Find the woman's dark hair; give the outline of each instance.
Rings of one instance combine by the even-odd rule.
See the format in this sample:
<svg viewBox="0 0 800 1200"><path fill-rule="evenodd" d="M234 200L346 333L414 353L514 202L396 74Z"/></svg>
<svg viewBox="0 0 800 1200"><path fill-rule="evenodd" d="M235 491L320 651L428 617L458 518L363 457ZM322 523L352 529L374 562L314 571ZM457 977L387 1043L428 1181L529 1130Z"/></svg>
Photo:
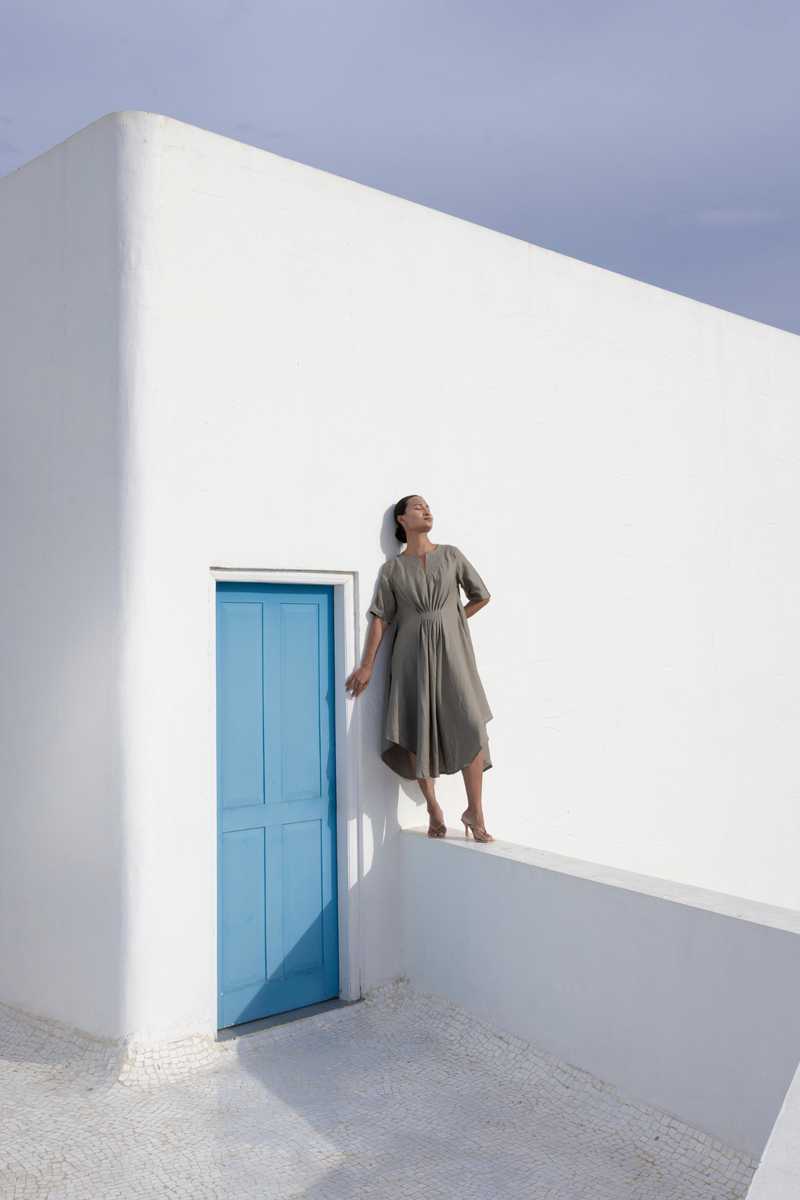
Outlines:
<svg viewBox="0 0 800 1200"><path fill-rule="evenodd" d="M397 502L394 508L394 517L396 525L395 536L398 541L406 544L407 540L406 532L397 519L400 516L405 514L408 502L418 494L414 493L404 497Z"/></svg>

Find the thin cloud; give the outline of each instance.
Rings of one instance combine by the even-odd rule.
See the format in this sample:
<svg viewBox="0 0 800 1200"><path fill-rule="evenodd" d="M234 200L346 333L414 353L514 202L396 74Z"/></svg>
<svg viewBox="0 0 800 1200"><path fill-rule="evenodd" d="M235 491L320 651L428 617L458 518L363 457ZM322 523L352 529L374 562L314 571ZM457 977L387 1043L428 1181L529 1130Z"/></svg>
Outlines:
<svg viewBox="0 0 800 1200"><path fill-rule="evenodd" d="M733 208L731 209L712 209L702 210L687 214L676 220L674 224L709 229L734 229L765 226L779 224L787 218L781 211L764 208Z"/></svg>

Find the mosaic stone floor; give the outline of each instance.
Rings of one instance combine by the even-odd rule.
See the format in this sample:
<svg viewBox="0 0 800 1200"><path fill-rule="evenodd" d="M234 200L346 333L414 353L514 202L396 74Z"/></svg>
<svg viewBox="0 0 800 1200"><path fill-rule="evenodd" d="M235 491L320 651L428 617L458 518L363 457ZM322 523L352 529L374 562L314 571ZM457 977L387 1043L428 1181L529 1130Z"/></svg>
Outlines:
<svg viewBox="0 0 800 1200"><path fill-rule="evenodd" d="M187 1043L173 1062L142 1057L122 1061L117 1050L8 1011L0 1029L0 1195L14 1200L161 1197L224 1200L265 1197L277 1200L434 1200L741 1200L756 1164L653 1110L625 1102L608 1086L483 1025L451 1005L400 985L376 993L363 1003L217 1045Z"/></svg>

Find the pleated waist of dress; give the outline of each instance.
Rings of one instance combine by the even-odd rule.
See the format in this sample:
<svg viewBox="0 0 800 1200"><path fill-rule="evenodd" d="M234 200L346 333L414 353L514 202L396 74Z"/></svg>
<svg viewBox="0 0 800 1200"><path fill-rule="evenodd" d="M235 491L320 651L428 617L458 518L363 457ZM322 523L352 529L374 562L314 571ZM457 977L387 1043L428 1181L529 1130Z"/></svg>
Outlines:
<svg viewBox="0 0 800 1200"><path fill-rule="evenodd" d="M434 623L441 624L443 617L443 609L436 609L430 610L417 611L407 615L405 619L408 621L415 621L421 623Z"/></svg>

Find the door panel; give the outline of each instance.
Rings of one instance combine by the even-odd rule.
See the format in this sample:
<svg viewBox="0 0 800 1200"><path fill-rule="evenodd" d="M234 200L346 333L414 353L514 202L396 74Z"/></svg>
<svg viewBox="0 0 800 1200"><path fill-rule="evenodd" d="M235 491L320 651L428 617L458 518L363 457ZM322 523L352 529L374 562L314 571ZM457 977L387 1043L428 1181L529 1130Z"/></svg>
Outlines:
<svg viewBox="0 0 800 1200"><path fill-rule="evenodd" d="M304 821L284 825L282 831L283 869L285 892L287 899L284 909L284 943L287 948L285 959L286 973L290 975L309 970L319 969L322 965L323 953L322 930L322 855L320 821Z"/></svg>
<svg viewBox="0 0 800 1200"><path fill-rule="evenodd" d="M221 795L223 806L264 802L264 771L263 652L262 605L250 603L224 603L219 606L218 634L220 641L219 714L220 730L225 751L222 761Z"/></svg>
<svg viewBox="0 0 800 1200"><path fill-rule="evenodd" d="M331 588L252 584L219 584L217 599L219 874L219 1027L255 1019L338 995L333 686L333 600Z"/></svg>
<svg viewBox="0 0 800 1200"><path fill-rule="evenodd" d="M226 884L223 894L223 927L225 931L223 946L223 975L230 986L235 987L262 981L266 972L265 947L265 903L264 880L265 832L262 827L225 833L222 840L222 874Z"/></svg>
<svg viewBox="0 0 800 1200"><path fill-rule="evenodd" d="M287 800L307 798L320 794L321 780L319 644L318 612L316 606L283 603L281 607L281 707L283 798Z"/></svg>

